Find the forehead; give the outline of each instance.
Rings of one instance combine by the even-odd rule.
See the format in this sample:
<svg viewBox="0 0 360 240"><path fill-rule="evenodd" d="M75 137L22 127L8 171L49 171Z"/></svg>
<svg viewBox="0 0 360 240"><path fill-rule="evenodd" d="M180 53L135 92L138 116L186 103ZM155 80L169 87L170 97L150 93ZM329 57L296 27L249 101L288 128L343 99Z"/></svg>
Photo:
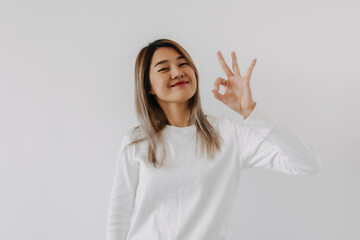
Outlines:
<svg viewBox="0 0 360 240"><path fill-rule="evenodd" d="M171 61L176 61L179 56L182 56L178 51L173 48L169 47L161 47L155 51L152 57L151 64L153 66L160 61L166 60Z"/></svg>

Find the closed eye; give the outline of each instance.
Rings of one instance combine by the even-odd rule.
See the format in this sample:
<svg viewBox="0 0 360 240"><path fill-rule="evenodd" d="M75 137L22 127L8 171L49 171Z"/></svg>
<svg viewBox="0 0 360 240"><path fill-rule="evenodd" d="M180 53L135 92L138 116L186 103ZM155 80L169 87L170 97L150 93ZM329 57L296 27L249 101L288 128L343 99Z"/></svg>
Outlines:
<svg viewBox="0 0 360 240"><path fill-rule="evenodd" d="M186 65L190 65L187 63L183 63L179 64L179 66ZM163 68L158 71L159 73L160 71L168 69L169 68Z"/></svg>

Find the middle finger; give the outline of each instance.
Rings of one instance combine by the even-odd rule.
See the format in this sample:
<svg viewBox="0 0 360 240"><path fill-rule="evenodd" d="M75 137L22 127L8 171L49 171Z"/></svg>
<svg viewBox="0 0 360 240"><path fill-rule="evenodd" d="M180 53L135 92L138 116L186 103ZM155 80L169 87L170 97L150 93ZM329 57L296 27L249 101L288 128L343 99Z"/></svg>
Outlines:
<svg viewBox="0 0 360 240"><path fill-rule="evenodd" d="M234 73L240 76L241 76L240 71L239 69L237 60L235 51L234 50L231 54L233 63L232 68L233 66Z"/></svg>

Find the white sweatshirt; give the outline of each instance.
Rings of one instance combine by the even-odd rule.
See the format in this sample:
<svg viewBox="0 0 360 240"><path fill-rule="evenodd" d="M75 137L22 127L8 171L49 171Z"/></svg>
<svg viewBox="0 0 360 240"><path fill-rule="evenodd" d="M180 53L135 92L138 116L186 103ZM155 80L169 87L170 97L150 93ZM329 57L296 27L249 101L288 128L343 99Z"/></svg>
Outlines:
<svg viewBox="0 0 360 240"><path fill-rule="evenodd" d="M320 159L306 140L279 121L275 115L267 112L257 103L253 111L246 120L234 120L228 117L217 117L206 115L209 121L224 141L221 152L217 152L212 160L200 155L201 151L195 156L196 126L178 127L167 125L162 132L167 153L164 163L160 168L156 168L147 161L147 145L144 141L124 148L131 138L131 129L124 135L117 158L115 174L108 212L106 231L106 240L225 240L232 210L236 202L241 171L246 168L259 167L270 169L292 175L310 175L316 173L321 167ZM158 149L157 154L162 154Z"/></svg>

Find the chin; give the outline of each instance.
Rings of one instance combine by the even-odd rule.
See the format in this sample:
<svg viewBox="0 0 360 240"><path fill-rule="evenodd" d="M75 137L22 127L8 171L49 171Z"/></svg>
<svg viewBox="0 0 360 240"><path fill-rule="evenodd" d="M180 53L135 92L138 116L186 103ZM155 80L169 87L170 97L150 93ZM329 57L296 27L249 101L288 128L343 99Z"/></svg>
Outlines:
<svg viewBox="0 0 360 240"><path fill-rule="evenodd" d="M189 101L192 97L193 96L189 96L187 97L183 97L175 98L168 101L170 102L183 103Z"/></svg>

